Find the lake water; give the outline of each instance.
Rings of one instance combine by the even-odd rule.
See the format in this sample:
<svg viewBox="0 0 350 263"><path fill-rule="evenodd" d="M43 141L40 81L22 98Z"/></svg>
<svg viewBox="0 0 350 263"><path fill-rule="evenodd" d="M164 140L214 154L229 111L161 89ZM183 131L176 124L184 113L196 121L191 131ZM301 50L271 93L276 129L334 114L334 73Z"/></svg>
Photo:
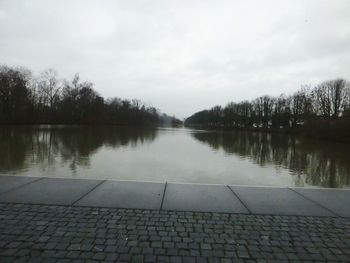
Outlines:
<svg viewBox="0 0 350 263"><path fill-rule="evenodd" d="M233 131L229 132L208 131L179 128L142 129L119 127L65 126L21 126L17 127L1 126L0 131L0 175L11 175L38 176L73 178L89 178L127 180L158 181L218 184L285 186L350 187L350 146L343 144L307 141L283 134L273 134Z"/></svg>

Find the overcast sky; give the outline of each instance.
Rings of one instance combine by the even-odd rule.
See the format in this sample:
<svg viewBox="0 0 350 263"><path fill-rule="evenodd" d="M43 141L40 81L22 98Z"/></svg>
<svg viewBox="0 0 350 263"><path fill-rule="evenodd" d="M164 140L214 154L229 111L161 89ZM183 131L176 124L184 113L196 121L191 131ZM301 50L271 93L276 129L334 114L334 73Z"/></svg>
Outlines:
<svg viewBox="0 0 350 263"><path fill-rule="evenodd" d="M326 79L340 77L350 79L350 0L341 0L239 1L205 0L145 1L71 1L0 0L0 64L29 67L35 74L47 68L55 68L61 77L69 78L78 71L82 78L93 82L97 91L104 97L138 98L158 108L162 111L182 118L202 109L218 104L224 105L228 102L254 98L263 94L276 95L283 93L290 94L304 84L315 84Z"/></svg>

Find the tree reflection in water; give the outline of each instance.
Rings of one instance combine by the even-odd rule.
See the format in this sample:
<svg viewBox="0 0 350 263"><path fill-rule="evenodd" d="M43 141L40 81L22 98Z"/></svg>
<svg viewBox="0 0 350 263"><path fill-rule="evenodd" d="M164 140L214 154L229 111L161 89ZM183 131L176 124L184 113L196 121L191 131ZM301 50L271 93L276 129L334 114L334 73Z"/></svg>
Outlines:
<svg viewBox="0 0 350 263"><path fill-rule="evenodd" d="M293 176L295 181L295 185L310 185L326 187L343 187L350 186L350 149L349 145L327 142L311 141L284 134L272 133L263 133L236 131L232 132L209 131L197 131L192 133L192 136L199 141L208 145L214 149L223 149L226 153L240 156L242 158L246 158L261 166L273 164L277 167L282 167L289 170Z"/></svg>
<svg viewBox="0 0 350 263"><path fill-rule="evenodd" d="M326 187L343 187L350 186L350 146L343 144L305 140L284 134L272 133L273 134L236 131L232 132L212 131L175 130L170 133L154 129L137 128L110 126L1 126L0 131L0 174L22 174L66 177L74 175L86 177L85 173L89 172L90 179L97 177L105 172L110 174L116 169L125 179L127 173L134 174L132 178L155 179L150 169L159 172L158 181L166 178L174 180L178 174L185 176L181 180L187 181L199 180L191 178L199 172L200 183L207 177L213 182L220 172L215 175L215 168L207 171L197 165L196 160L206 160L216 162L213 153L207 152L200 153L196 148L190 153L183 154L183 148L201 146L196 143L185 145L180 143L191 143L187 140L190 135L195 141L203 143L214 149L222 149L228 156L222 156L222 162L218 161L212 165L224 165L231 162L231 155L238 156L260 166L271 169L271 173L285 170L291 174L294 185L300 186L311 185ZM146 142L153 142L158 135L157 143L152 143L151 147L143 147ZM234 171L235 167L230 166L229 170L222 169L226 176L229 171ZM193 158L193 162L189 163L183 159ZM244 161L241 166L236 169L245 169ZM126 166L120 163L117 168L118 162L127 162ZM257 168L255 176L260 175ZM168 177L159 175L164 172ZM234 178L228 178L232 184ZM105 158L111 161L100 161ZM159 157L166 154L166 158ZM239 172L244 175L244 170ZM78 168L88 168L82 170Z"/></svg>
<svg viewBox="0 0 350 263"><path fill-rule="evenodd" d="M73 173L78 166L90 166L90 156L96 152L100 147L105 146L114 148L128 146L134 147L147 141L153 141L157 135L157 130L153 129L137 128L128 128L112 126L39 126L33 127L29 126L4 126L0 128L0 173L18 173L18 171L25 171L34 163L40 165L42 171L54 166L56 160L61 160L64 164L68 164Z"/></svg>

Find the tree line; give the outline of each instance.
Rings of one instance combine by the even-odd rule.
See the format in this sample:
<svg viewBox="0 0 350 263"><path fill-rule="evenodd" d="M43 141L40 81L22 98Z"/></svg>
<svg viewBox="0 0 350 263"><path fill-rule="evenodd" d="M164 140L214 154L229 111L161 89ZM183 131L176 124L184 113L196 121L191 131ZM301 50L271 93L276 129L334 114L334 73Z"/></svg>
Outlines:
<svg viewBox="0 0 350 263"><path fill-rule="evenodd" d="M228 127L258 129L294 129L302 127L307 127L313 124L320 126L322 128L325 124L330 125L334 128L340 126L346 126L346 130L350 132L350 82L344 79L334 79L320 83L314 87L308 86L304 86L293 94L289 96L283 94L277 97L267 96L269 95L261 96L251 101L243 101L238 103L230 102L224 107L217 105L208 110L198 112L186 119L185 125L196 125L212 127Z"/></svg>
<svg viewBox="0 0 350 263"><path fill-rule="evenodd" d="M137 99L130 100L118 98L112 98L104 99L94 88L93 83L86 81L81 81L79 74L75 74L71 80L64 79L60 80L56 71L52 69L45 70L36 77L27 68L21 68L5 66L0 66L0 123L3 124L110 124L123 124L139 125L158 124L163 121L159 112L156 108L149 106Z"/></svg>

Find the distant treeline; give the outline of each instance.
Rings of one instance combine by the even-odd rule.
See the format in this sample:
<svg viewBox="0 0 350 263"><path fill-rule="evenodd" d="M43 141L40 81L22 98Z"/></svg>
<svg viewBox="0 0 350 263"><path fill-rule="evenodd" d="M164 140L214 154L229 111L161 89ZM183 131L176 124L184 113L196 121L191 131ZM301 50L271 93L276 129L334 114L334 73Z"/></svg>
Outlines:
<svg viewBox="0 0 350 263"><path fill-rule="evenodd" d="M95 91L91 82L81 81L77 73L71 80L59 80L56 71L49 69L43 72L39 76L35 76L27 69L4 66L0 66L0 124L106 124L123 124L138 125L161 124L165 115L160 113L156 108L148 106L140 101L135 99L131 100L116 98L111 98L105 99Z"/></svg>
<svg viewBox="0 0 350 263"><path fill-rule="evenodd" d="M269 130L302 131L306 134L325 139L337 139L350 141L350 85L349 81L342 79L336 79L323 82L314 87L304 86L292 95L288 96L283 94L278 97L272 97L267 95L259 97L251 101L243 101L238 103L232 102L228 103L225 107L217 106L210 109L198 112L186 119L185 125L194 126L233 128L260 130L268 131Z"/></svg>

